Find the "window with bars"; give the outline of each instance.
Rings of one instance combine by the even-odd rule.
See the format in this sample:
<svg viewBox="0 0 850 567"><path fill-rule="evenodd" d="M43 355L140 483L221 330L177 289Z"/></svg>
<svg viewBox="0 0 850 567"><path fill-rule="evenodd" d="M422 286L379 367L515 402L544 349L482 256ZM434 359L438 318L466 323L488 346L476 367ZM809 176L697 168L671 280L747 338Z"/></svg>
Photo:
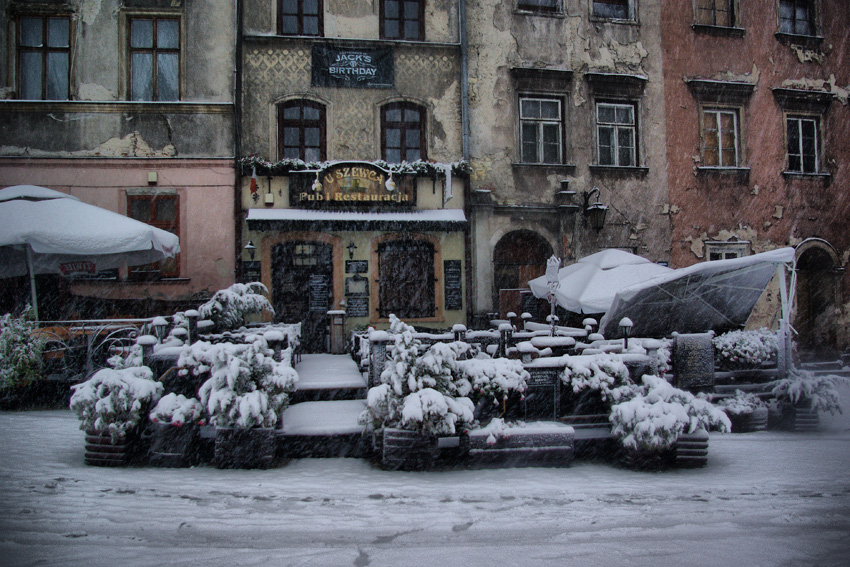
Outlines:
<svg viewBox="0 0 850 567"><path fill-rule="evenodd" d="M635 0L593 0L592 5L592 15L599 18L625 20L635 20Z"/></svg>
<svg viewBox="0 0 850 567"><path fill-rule="evenodd" d="M66 16L21 16L17 22L17 58L19 91L18 98L28 100L69 100L70 39L70 18Z"/></svg>
<svg viewBox="0 0 850 567"><path fill-rule="evenodd" d="M378 245L379 299L378 311L381 318L386 318L392 313L402 319L409 319L433 317L436 313L434 258L436 253L431 243L413 240L395 240Z"/></svg>
<svg viewBox="0 0 850 567"><path fill-rule="evenodd" d="M733 109L702 109L702 159L703 165L713 167L738 167L740 162L738 112Z"/></svg>
<svg viewBox="0 0 850 567"><path fill-rule="evenodd" d="M418 105L410 103L392 103L383 107L381 111L381 134L382 158L389 163L411 162L427 159L425 148L425 109Z"/></svg>
<svg viewBox="0 0 850 567"><path fill-rule="evenodd" d="M279 0L278 7L278 31L282 35L323 36L323 13L322 0Z"/></svg>
<svg viewBox="0 0 850 567"><path fill-rule="evenodd" d="M179 236L179 195L128 195L128 216L135 219ZM131 279L144 279L160 277L179 277L179 268L178 255L152 264L130 267L129 272Z"/></svg>
<svg viewBox="0 0 850 567"><path fill-rule="evenodd" d="M813 0L780 0L779 4L780 16L780 32L799 35L815 35L816 32L814 19L815 15L815 8Z"/></svg>
<svg viewBox="0 0 850 567"><path fill-rule="evenodd" d="M736 25L735 18L735 0L696 0L696 23L702 25L728 27L732 27Z"/></svg>
<svg viewBox="0 0 850 567"><path fill-rule="evenodd" d="M521 161L525 163L563 163L563 127L562 104L560 99L550 98L523 97L519 98L520 114Z"/></svg>
<svg viewBox="0 0 850 567"><path fill-rule="evenodd" d="M175 101L180 99L180 19L172 17L132 17L129 21L130 30L129 39L130 99L136 101Z"/></svg>
<svg viewBox="0 0 850 567"><path fill-rule="evenodd" d="M819 122L816 117L798 116L787 116L786 121L788 150L787 155L787 171L798 173L817 173L819 169Z"/></svg>
<svg viewBox="0 0 850 567"><path fill-rule="evenodd" d="M425 0L382 0L381 4L380 19L381 39L412 40L425 40L424 25L424 8Z"/></svg>
<svg viewBox="0 0 850 567"><path fill-rule="evenodd" d="M279 106L278 111L279 126L278 131L278 153L280 158L300 159L307 162L316 161L324 161L326 157L326 114L324 106L316 102L303 100L285 102Z"/></svg>
<svg viewBox="0 0 850 567"><path fill-rule="evenodd" d="M634 104L626 103L605 103L601 102L596 104L597 152L597 165L628 167L637 165L636 131L636 108Z"/></svg>

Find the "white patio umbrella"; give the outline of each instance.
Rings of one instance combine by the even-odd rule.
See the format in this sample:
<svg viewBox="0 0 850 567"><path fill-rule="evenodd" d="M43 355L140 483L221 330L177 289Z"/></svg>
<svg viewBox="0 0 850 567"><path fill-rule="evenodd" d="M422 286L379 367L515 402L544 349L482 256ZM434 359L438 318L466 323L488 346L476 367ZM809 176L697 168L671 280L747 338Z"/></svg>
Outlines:
<svg viewBox="0 0 850 567"><path fill-rule="evenodd" d="M645 258L618 249L607 249L580 259L575 263L560 269L558 275L560 285L554 294L558 304L568 311L579 313L604 313L610 308L616 294L621 289L661 274L671 272L670 268L654 263ZM529 285L534 295L539 298L547 298L548 290L546 276L529 281Z"/></svg>
<svg viewBox="0 0 850 567"><path fill-rule="evenodd" d="M70 195L42 187L27 185L19 185L0 190L0 278L19 276L29 273L34 315L38 318L37 298L34 275L52 273L67 275L75 273L91 273L120 267L146 264L175 256L179 251L179 240L176 235L122 215L96 206L87 204Z"/></svg>

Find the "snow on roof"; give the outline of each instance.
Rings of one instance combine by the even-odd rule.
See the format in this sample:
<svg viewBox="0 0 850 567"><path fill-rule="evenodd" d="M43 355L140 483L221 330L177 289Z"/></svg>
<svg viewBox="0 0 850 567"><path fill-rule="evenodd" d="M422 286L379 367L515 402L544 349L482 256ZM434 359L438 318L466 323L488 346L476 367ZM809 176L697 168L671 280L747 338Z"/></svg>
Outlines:
<svg viewBox="0 0 850 567"><path fill-rule="evenodd" d="M397 212L373 212L339 211L296 209L248 209L247 221L320 221L391 222L437 222L466 223L467 219L462 209L440 209Z"/></svg>
<svg viewBox="0 0 850 567"><path fill-rule="evenodd" d="M33 200L43 200L64 198L68 199L79 200L79 199L71 195L43 187L31 185L19 185L17 186L11 186L0 190L0 201L7 201L16 199Z"/></svg>

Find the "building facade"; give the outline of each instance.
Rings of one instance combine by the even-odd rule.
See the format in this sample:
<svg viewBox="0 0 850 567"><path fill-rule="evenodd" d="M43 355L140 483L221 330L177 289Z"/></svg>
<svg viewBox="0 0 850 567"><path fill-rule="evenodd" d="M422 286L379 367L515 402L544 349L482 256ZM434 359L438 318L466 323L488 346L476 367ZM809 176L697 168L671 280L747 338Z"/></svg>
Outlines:
<svg viewBox="0 0 850 567"><path fill-rule="evenodd" d="M850 235L846 220L850 211L850 146L845 139L850 123L848 92L850 69L848 62L850 11L845 3L816 0L687 1L666 0L662 5L668 165L673 264L679 268L701 261L734 257L790 245L797 248L797 299L793 322L802 349L845 349L850 344L848 310L850 279L845 271L850 249ZM778 290L768 289L753 324L774 324L777 317Z"/></svg>
<svg viewBox="0 0 850 567"><path fill-rule="evenodd" d="M378 2L290 0L247 0L242 4L240 141L241 205L244 219L240 239L243 279L259 279L269 287L278 320L304 321L303 334L307 351L329 349L329 324L343 322L345 329L386 324L391 313L418 326L443 328L467 321L466 172L462 159L461 104L461 49L457 1L383 0Z"/></svg>
<svg viewBox="0 0 850 567"><path fill-rule="evenodd" d="M471 247L474 269L473 310L476 320L530 310L528 280L544 273L547 258L554 254L566 265L604 248L620 248L660 262L670 262L665 136L664 91L659 3L634 0L485 0L468 5L471 196Z"/></svg>
<svg viewBox="0 0 850 567"><path fill-rule="evenodd" d="M0 85L0 186L39 185L72 194L83 201L124 214L179 234L181 251L176 259L99 274L60 279L43 278L44 288L61 287L75 300L52 311L55 318L79 315L72 306L98 307L101 316L158 314L184 302L194 302L235 281L234 59L235 51L235 13L233 3L219 1L209 6L187 0L46 0L38 1L4 0L0 2L0 26L5 38L0 44L0 59L4 62ZM15 282L4 282L4 290L15 290Z"/></svg>

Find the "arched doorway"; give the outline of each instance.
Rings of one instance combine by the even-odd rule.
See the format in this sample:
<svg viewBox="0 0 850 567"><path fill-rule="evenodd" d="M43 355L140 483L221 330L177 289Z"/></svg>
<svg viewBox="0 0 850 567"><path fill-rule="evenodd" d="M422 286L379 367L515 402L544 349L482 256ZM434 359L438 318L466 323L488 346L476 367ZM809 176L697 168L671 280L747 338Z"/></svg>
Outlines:
<svg viewBox="0 0 850 567"><path fill-rule="evenodd" d="M496 245L494 251L494 305L498 305L501 317L512 311L518 313L529 310L523 304L523 297L528 296L530 292L524 294L522 290L528 290L528 281L544 274L547 260L554 253L551 246L541 235L529 230L515 230L503 236Z"/></svg>
<svg viewBox="0 0 850 567"><path fill-rule="evenodd" d="M272 264L273 304L276 320L289 322L302 321L302 349L306 352L328 352L329 324L327 312L333 304L333 247L330 243L304 240L283 242L272 247Z"/></svg>
<svg viewBox="0 0 850 567"><path fill-rule="evenodd" d="M800 351L815 355L834 352L837 344L837 310L840 303L838 296L839 290L837 278L838 270L837 255L828 243L816 240L805 242L798 247L796 267L797 271L796 308L793 326L799 332L796 338Z"/></svg>

